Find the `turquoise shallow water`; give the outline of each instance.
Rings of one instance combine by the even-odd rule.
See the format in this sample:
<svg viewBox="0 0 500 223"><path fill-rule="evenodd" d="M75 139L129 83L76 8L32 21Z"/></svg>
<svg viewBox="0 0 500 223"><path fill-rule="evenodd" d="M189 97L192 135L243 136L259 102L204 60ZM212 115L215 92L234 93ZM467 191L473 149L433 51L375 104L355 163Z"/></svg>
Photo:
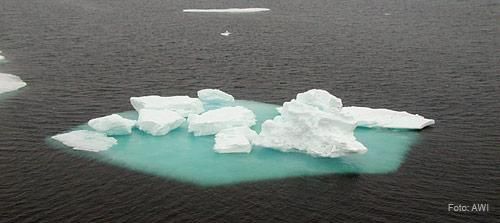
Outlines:
<svg viewBox="0 0 500 223"><path fill-rule="evenodd" d="M418 137L418 132L380 129L357 128L355 132L356 137L370 150L364 154L338 158L316 158L302 153L285 153L278 151L255 146L250 154L216 154L212 149L214 142L214 136L196 137L187 132L187 125L184 125L165 136L158 137L149 135L135 129L131 135L115 137L119 142L109 150L97 153L71 150L66 148L54 140L48 140L50 144L59 148L63 148L75 154L94 158L109 163L137 171L204 186L213 186L226 184L300 176L317 175L339 173L353 173L382 174L397 170L404 160L406 154ZM244 106L254 111L258 121L254 129L260 132L260 123L277 115L276 105L240 100L235 104ZM120 113L125 117L135 119L138 114L134 111ZM81 125L75 129L88 129L88 125Z"/></svg>

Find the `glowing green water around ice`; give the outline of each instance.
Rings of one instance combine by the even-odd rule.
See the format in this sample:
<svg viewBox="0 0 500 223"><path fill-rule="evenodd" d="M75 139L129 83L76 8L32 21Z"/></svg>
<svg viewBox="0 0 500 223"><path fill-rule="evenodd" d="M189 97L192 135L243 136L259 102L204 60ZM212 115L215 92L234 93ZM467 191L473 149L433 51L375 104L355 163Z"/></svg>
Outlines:
<svg viewBox="0 0 500 223"><path fill-rule="evenodd" d="M338 158L315 158L305 154L297 153L284 153L279 151L257 147L254 147L250 154L216 154L212 149L214 142L214 136L196 137L187 132L186 125L164 136L158 137L149 135L135 129L131 135L114 137L119 141L117 145L106 151L96 153L66 149L75 153L93 157L103 161L145 173L197 184L204 186L211 186L251 181L299 176L339 173L360 173L381 174L397 170L411 146L417 140L418 132L360 128L356 129L355 136L368 148L368 152L364 154ZM276 105L267 104L249 101L237 101L238 105L244 106L254 111L258 120L255 130L259 132L261 123L265 120L270 119L277 115ZM135 119L137 116L136 112L124 112L122 116ZM49 140L50 144L61 146L59 143ZM78 129L87 129L86 124L78 127Z"/></svg>

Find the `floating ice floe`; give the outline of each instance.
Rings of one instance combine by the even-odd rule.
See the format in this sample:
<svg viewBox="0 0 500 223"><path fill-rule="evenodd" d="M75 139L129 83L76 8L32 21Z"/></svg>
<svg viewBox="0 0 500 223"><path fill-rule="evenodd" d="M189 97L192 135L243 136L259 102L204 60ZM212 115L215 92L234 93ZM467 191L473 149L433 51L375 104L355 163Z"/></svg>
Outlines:
<svg viewBox="0 0 500 223"><path fill-rule="evenodd" d="M166 109L159 110L157 109L142 109L137 113L139 114L138 118L137 125L139 129L150 134L154 136L166 135L166 134L182 125L185 120L181 115L176 112Z"/></svg>
<svg viewBox="0 0 500 223"><path fill-rule="evenodd" d="M108 135L124 135L131 134L133 128L137 121L124 118L117 114L113 114L106 116L92 119L88 121L88 125L97 131L102 132Z"/></svg>
<svg viewBox="0 0 500 223"><path fill-rule="evenodd" d="M221 131L215 135L215 140L214 151L221 153L250 153L252 148L252 141L257 137L257 133L246 126L237 127L225 129Z"/></svg>
<svg viewBox="0 0 500 223"><path fill-rule="evenodd" d="M0 94L3 93L13 91L23 87L26 86L26 83L19 78L18 76L10 74L0 73Z"/></svg>
<svg viewBox="0 0 500 223"><path fill-rule="evenodd" d="M352 116L357 123L358 126L369 127L393 128L400 129L421 129L435 123L434 119L428 119L421 116L417 114L411 114L407 112L403 111L397 111L386 109L376 109L365 107L360 107L353 106L342 108L342 113Z"/></svg>
<svg viewBox="0 0 500 223"><path fill-rule="evenodd" d="M0 61L5 60L5 57L1 55L0 56ZM1 54L1 50L0 52Z"/></svg>
<svg viewBox="0 0 500 223"><path fill-rule="evenodd" d="M111 137L106 136L106 134L93 131L85 130L78 130L70 132L56 135L51 137L54 139L62 143L67 146L71 147L76 150L82 150L94 152L104 151L110 148L114 145L117 144L117 140Z"/></svg>
<svg viewBox="0 0 500 223"><path fill-rule="evenodd" d="M209 135L213 135L224 129L235 127L245 126L249 127L255 125L256 121L255 114L250 110L244 107L240 106L236 106L234 107L224 107L208 111L199 115L193 114L188 117L188 131L193 132L195 136Z"/></svg>
<svg viewBox="0 0 500 223"><path fill-rule="evenodd" d="M183 12L192 12L211 13L250 13L257 12L270 11L270 9L268 8L229 8L225 9L184 9Z"/></svg>
<svg viewBox="0 0 500 223"><path fill-rule="evenodd" d="M321 157L337 157L346 155L366 152L367 148L355 138L354 133L356 126L355 121L349 116L345 115L340 112L342 105L341 100L337 98L325 91L313 89L304 93L298 94L297 98L283 104L283 106L279 111L281 115L277 116L272 120L268 120L263 123L261 132L254 143L261 146L280 150L285 152L296 151L302 152Z"/></svg>
<svg viewBox="0 0 500 223"><path fill-rule="evenodd" d="M234 97L231 95L227 93L217 89L202 89L204 90L199 90L197 93L198 97L203 103L206 109L219 107L226 106L230 105L234 103Z"/></svg>
<svg viewBox="0 0 500 223"><path fill-rule="evenodd" d="M225 32L221 33L220 34L220 35L224 36L228 36L233 33L230 33L227 29Z"/></svg>
<svg viewBox="0 0 500 223"><path fill-rule="evenodd" d="M163 97L155 95L150 96L134 97L130 97L130 101L135 110L138 111L142 109L167 109L178 113L184 117L186 117L191 114L199 114L204 111L203 104L198 98L192 98L188 96L179 96Z"/></svg>

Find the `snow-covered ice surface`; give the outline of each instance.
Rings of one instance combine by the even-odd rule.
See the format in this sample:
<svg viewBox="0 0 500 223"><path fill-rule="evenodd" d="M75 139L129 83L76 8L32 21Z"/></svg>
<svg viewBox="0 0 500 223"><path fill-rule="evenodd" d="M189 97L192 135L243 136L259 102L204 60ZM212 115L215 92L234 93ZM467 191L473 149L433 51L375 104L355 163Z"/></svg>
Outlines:
<svg viewBox="0 0 500 223"><path fill-rule="evenodd" d="M218 108L226 106L230 106L234 104L234 97L231 95L218 89L202 89L204 90L199 90L197 93L198 98L203 102L204 107L206 110Z"/></svg>
<svg viewBox="0 0 500 223"><path fill-rule="evenodd" d="M184 9L183 12L192 12L211 13L248 13L259 12L270 11L270 9L266 8L229 8L225 9Z"/></svg>
<svg viewBox="0 0 500 223"><path fill-rule="evenodd" d="M350 117L343 114L340 111L342 104L340 100L327 92L322 90L311 90L297 95L297 98L283 104L283 106L279 111L281 115L264 122L259 137L255 140L255 144L265 147L276 149L286 152L298 151L321 157L336 157L360 153L364 153L368 150L363 144L356 140L354 133L356 126L354 120Z"/></svg>
<svg viewBox="0 0 500 223"><path fill-rule="evenodd" d="M110 148L114 145L117 144L117 140L111 137L106 136L106 134L93 131L85 130L76 130L66 133L64 133L53 136L52 138L62 143L67 146L71 147L76 150L82 150L94 152L98 152L106 150Z"/></svg>
<svg viewBox="0 0 500 223"><path fill-rule="evenodd" d="M398 129L422 129L426 127L435 123L434 119L428 119L421 116L417 114L411 114L407 112L403 111L397 111L386 109L377 109L365 107L360 107L352 106L350 107L345 107L342 109L342 113L352 116L357 123L358 126L369 127L393 128Z"/></svg>
<svg viewBox="0 0 500 223"><path fill-rule="evenodd" d="M142 109L138 112L139 114L137 124L138 128L143 131L148 133L154 136L166 135L171 131L179 127L185 120L181 115L176 112L166 109L159 110L157 109Z"/></svg>
<svg viewBox="0 0 500 223"><path fill-rule="evenodd" d="M0 94L16 90L25 86L26 86L26 83L19 78L18 76L10 74L2 73L0 73Z"/></svg>
<svg viewBox="0 0 500 223"><path fill-rule="evenodd" d="M167 109L178 113L184 117L186 117L191 114L199 114L204 111L203 104L198 98L192 98L188 96L175 96L165 97L154 95L149 96L135 97L130 97L130 101L135 110L138 111L145 108L150 109Z"/></svg>
<svg viewBox="0 0 500 223"><path fill-rule="evenodd" d="M252 141L257 137L257 133L253 130L248 127L244 126L245 127L237 127L225 129L221 131L215 135L215 140L214 151L221 153L250 153L252 148Z"/></svg>
<svg viewBox="0 0 500 223"><path fill-rule="evenodd" d="M113 114L106 116L92 119L88 121L88 125L97 131L105 133L108 135L126 135L131 133L133 128L137 121L124 118L117 114Z"/></svg>
<svg viewBox="0 0 500 223"><path fill-rule="evenodd" d="M235 98L231 95L218 89L202 89L204 90L199 90L197 93L198 98L204 103L233 103Z"/></svg>
<svg viewBox="0 0 500 223"><path fill-rule="evenodd" d="M213 135L224 129L229 128L236 127L245 126L249 127L255 125L256 122L255 115L252 111L244 107L240 106L235 106L233 107L224 107L208 111L199 115L190 115L188 118L189 132L193 132L195 136Z"/></svg>

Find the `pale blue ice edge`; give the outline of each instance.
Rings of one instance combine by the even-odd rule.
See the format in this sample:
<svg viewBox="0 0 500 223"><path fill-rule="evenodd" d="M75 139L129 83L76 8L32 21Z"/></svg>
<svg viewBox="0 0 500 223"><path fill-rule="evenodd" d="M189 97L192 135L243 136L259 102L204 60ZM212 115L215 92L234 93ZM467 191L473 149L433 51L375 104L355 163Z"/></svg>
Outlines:
<svg viewBox="0 0 500 223"><path fill-rule="evenodd" d="M368 148L368 153L337 158L316 158L302 153L285 153L255 146L250 154L218 154L213 151L214 137L210 136L196 137L188 133L186 124L164 136L152 136L134 128L132 135L117 136L118 144L106 151L96 153L83 151L76 151L66 147L54 140L47 138L48 143L53 146L78 155L95 158L101 161L144 173L196 184L202 186L214 186L227 184L301 176L310 176L336 173L343 174L357 173L366 174L380 174L389 173L397 170L404 160L406 154L418 138L418 132L414 131L382 129L357 128L355 132L356 137ZM236 104L246 107L254 111L257 117L257 124L254 129L259 133L261 123L278 115L275 105L251 101L237 100ZM135 119L138 114L134 111L119 113L125 117ZM74 129L90 129L86 124L77 127Z"/></svg>

